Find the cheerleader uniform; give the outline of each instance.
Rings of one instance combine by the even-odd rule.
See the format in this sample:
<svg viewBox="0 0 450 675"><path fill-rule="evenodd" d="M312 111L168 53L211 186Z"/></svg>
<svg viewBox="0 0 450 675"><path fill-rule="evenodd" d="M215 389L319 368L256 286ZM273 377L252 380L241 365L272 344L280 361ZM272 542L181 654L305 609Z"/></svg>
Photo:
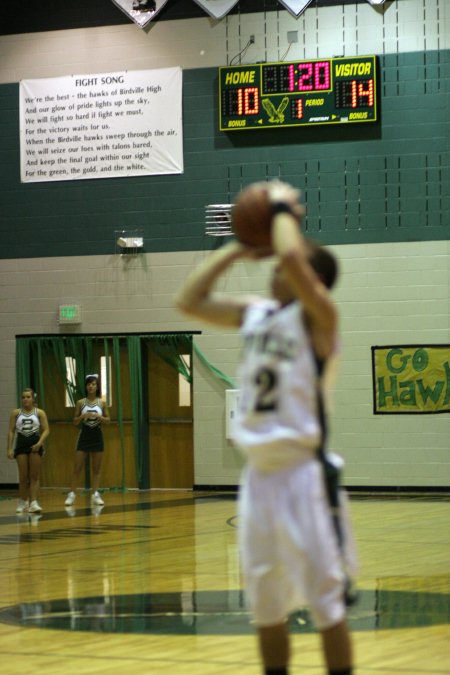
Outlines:
<svg viewBox="0 0 450 675"><path fill-rule="evenodd" d="M89 452L103 452L104 448L103 435L101 428L101 422L100 418L92 419L87 418L82 420L81 427L76 446L76 451ZM94 401L90 401L85 397L81 406L80 415L92 413L96 413L101 416L103 415L103 408L101 398Z"/></svg>
<svg viewBox="0 0 450 675"><path fill-rule="evenodd" d="M39 442L40 436L40 429L41 425L38 413L38 409L35 408L28 412L22 409L17 416L15 425L16 431L16 438L14 452L14 458L21 454L30 454L32 446ZM44 453L44 449L42 447L38 450L38 454L42 457Z"/></svg>

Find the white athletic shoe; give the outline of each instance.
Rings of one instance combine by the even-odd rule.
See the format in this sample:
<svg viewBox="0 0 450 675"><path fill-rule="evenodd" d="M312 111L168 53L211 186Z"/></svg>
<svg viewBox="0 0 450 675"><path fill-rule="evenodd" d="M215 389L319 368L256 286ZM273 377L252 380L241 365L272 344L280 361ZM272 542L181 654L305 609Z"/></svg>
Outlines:
<svg viewBox="0 0 450 675"><path fill-rule="evenodd" d="M16 510L16 513L20 514L28 510L29 506L29 504L28 500L24 500L20 499L19 498Z"/></svg>
<svg viewBox="0 0 450 675"><path fill-rule="evenodd" d="M76 496L75 492L71 491L70 491L65 501L65 506L71 506L74 504L76 497Z"/></svg>
<svg viewBox="0 0 450 675"><path fill-rule="evenodd" d="M98 491L97 491L93 493L91 497L91 504L95 505L100 506L104 505L104 502L100 495Z"/></svg>
<svg viewBox="0 0 450 675"><path fill-rule="evenodd" d="M31 513L40 513L42 510L41 506L39 504L36 500L33 500L30 505L28 509L28 512Z"/></svg>

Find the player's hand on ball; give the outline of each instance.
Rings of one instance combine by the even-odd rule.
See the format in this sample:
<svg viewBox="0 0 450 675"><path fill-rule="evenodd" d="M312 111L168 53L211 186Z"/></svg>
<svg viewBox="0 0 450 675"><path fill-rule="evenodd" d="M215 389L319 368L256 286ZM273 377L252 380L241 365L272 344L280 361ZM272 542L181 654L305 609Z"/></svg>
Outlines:
<svg viewBox="0 0 450 675"><path fill-rule="evenodd" d="M272 208L269 202L269 195L267 186L267 182L258 182L249 185L238 194L235 201L232 212L232 228L237 240L246 246L257 249L269 249L271 245Z"/></svg>
<svg viewBox="0 0 450 675"><path fill-rule="evenodd" d="M294 214L299 220L303 217L305 210L303 205L299 201L301 195L301 191L286 183L276 179L271 181L267 185L269 204L275 204L281 202L287 203L291 207Z"/></svg>
<svg viewBox="0 0 450 675"><path fill-rule="evenodd" d="M267 182L259 182L251 184L245 188L237 195L232 212L232 228L237 240L246 246L266 251L261 257L267 255L272 246L272 222L274 213L273 209L274 205L281 202L288 205L293 216L300 222L304 214L304 207L299 203L300 191L288 184L278 180Z"/></svg>

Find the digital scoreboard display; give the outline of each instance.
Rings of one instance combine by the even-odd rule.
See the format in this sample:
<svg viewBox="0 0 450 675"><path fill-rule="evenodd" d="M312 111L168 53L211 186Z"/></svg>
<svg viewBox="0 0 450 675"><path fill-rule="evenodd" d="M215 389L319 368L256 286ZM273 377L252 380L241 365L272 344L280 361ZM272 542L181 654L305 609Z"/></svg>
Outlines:
<svg viewBox="0 0 450 675"><path fill-rule="evenodd" d="M345 124L377 121L377 96L378 89L376 56L342 57L290 62L262 63L219 68L219 97L220 131L226 131L331 124Z"/></svg>

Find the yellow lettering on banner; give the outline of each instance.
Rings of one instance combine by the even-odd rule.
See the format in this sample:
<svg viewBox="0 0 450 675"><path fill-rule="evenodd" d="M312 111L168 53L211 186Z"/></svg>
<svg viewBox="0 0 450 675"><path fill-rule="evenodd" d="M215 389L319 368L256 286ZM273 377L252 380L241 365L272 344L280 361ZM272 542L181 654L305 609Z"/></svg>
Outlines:
<svg viewBox="0 0 450 675"><path fill-rule="evenodd" d="M368 112L366 111L364 112L355 112L349 113L349 119L367 119L368 117Z"/></svg>
<svg viewBox="0 0 450 675"><path fill-rule="evenodd" d="M450 345L441 346L401 347L374 347L374 372L375 412L394 413L415 412L419 413L442 412L450 411Z"/></svg>
<svg viewBox="0 0 450 675"><path fill-rule="evenodd" d="M228 123L228 127L245 127L246 125L246 120L229 120Z"/></svg>

